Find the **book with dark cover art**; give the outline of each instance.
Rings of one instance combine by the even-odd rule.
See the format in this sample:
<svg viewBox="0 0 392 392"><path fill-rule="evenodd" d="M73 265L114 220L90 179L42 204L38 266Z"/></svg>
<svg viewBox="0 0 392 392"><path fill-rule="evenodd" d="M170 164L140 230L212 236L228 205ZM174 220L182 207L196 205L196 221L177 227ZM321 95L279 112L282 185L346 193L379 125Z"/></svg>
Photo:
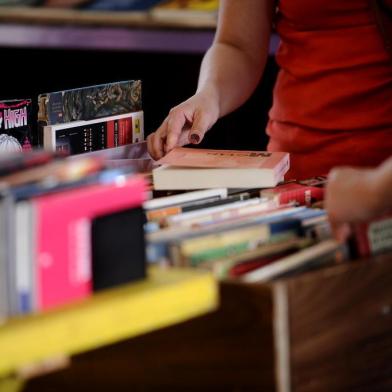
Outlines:
<svg viewBox="0 0 392 392"><path fill-rule="evenodd" d="M74 121L89 120L106 117L138 111L142 109L141 84L141 80L131 80L87 87L43 94L39 95L38 99L39 109L38 119L42 125L52 125L66 123Z"/></svg>
<svg viewBox="0 0 392 392"><path fill-rule="evenodd" d="M30 99L21 99L19 100L14 100L0 101L0 152L1 156L4 152L29 151L32 149L32 103Z"/></svg>

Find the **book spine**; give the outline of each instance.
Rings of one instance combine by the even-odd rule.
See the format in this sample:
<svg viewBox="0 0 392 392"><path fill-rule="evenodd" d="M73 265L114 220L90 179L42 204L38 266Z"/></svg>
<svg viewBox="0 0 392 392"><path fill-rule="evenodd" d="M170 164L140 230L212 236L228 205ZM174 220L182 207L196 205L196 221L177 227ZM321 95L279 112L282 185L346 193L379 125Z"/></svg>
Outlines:
<svg viewBox="0 0 392 392"><path fill-rule="evenodd" d="M18 300L18 306L17 313L22 314L29 313L33 311L32 256L32 234L33 230L32 223L32 209L29 201L21 201L16 203L15 214L15 252L16 276L16 285Z"/></svg>
<svg viewBox="0 0 392 392"><path fill-rule="evenodd" d="M107 124L107 133L106 137L107 143L107 148L110 148L115 147L114 134L114 121L108 121Z"/></svg>
<svg viewBox="0 0 392 392"><path fill-rule="evenodd" d="M283 180L284 179L284 175L286 174L290 167L290 161L289 154L286 154L280 163L277 167L275 173L275 178L276 182L279 182Z"/></svg>
<svg viewBox="0 0 392 392"><path fill-rule="evenodd" d="M363 224L359 224L355 226L354 231L355 241L357 256L362 257L366 257L370 255L371 254L370 249L370 245L369 243L367 229L368 231L368 224L364 223Z"/></svg>
<svg viewBox="0 0 392 392"><path fill-rule="evenodd" d="M140 111L142 107L141 80L132 80L105 84L75 89L43 94L39 95L39 120L48 125L54 125L83 120L86 121L106 117L133 112Z"/></svg>
<svg viewBox="0 0 392 392"><path fill-rule="evenodd" d="M302 189L293 190L284 192L280 194L280 204L289 204L290 202L294 202L299 205L311 206L313 202L323 200L324 192L322 188L303 187Z"/></svg>
<svg viewBox="0 0 392 392"><path fill-rule="evenodd" d="M8 286L9 282L8 278L9 276L8 269L9 267L7 261L7 241L8 235L7 233L10 228L7 223L7 204L4 199L0 201L0 323L4 320L9 316L9 293Z"/></svg>
<svg viewBox="0 0 392 392"><path fill-rule="evenodd" d="M260 196L273 197L277 199L279 205L284 205L294 203L297 205L306 206L311 206L314 202L323 200L324 196L324 192L323 188L305 186L297 184L288 184L292 186L283 185L272 189L264 190L260 190Z"/></svg>
<svg viewBox="0 0 392 392"><path fill-rule="evenodd" d="M184 205L178 205L150 211L146 211L146 216L148 220L160 220L169 216L180 214L186 212L194 211L214 207L231 204L231 203L244 200L248 200L250 197L250 195L246 193L242 193L237 195L231 196L224 199L217 198L210 201L196 202L192 204Z"/></svg>
<svg viewBox="0 0 392 392"><path fill-rule="evenodd" d="M132 143L136 143L140 142L144 140L144 113L145 112L141 111L137 113L136 112L132 118Z"/></svg>
<svg viewBox="0 0 392 392"><path fill-rule="evenodd" d="M210 201L216 198L223 199L227 197L228 192L227 188L215 188L217 189L212 189L197 191L193 191L185 193L163 197L156 198L145 202L143 207L147 210L159 209L175 205L182 205L186 203L201 202L205 201L206 202Z"/></svg>

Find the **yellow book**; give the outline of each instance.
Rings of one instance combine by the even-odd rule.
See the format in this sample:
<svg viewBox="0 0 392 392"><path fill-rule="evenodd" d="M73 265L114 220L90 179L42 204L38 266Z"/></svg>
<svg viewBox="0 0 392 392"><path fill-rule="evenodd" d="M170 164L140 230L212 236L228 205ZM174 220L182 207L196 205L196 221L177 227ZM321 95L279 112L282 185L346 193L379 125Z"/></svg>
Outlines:
<svg viewBox="0 0 392 392"><path fill-rule="evenodd" d="M30 315L11 320L0 326L0 378L36 363L40 363L46 359L63 355L68 356L142 334L180 322L207 312L216 308L218 299L217 285L211 274L202 271L183 269L165 269L151 268L147 280L101 292L86 300L74 305L69 305L57 310L41 314Z"/></svg>
<svg viewBox="0 0 392 392"><path fill-rule="evenodd" d="M180 22L184 24L199 26L213 27L216 22L219 5L219 0L167 0L160 3L151 9L150 14L153 20L161 22L175 23Z"/></svg>
<svg viewBox="0 0 392 392"><path fill-rule="evenodd" d="M213 11L217 11L219 4L219 0L168 0L161 3L155 7L155 9L164 10L175 10L196 11L205 11L209 12Z"/></svg>

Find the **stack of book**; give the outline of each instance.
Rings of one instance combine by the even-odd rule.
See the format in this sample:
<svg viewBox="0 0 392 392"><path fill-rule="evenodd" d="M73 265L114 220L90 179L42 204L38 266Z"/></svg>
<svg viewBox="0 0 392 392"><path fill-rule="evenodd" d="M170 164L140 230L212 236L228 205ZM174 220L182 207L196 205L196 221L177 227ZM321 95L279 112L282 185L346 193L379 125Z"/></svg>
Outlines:
<svg viewBox="0 0 392 392"><path fill-rule="evenodd" d="M27 153L12 154L0 158L0 320L21 314L43 311L86 298L93 292L141 278L145 276L144 214L141 206L146 197L146 186L144 178L125 165L118 168L108 168L101 156L64 157L61 153L38 150Z"/></svg>
<svg viewBox="0 0 392 392"><path fill-rule="evenodd" d="M287 153L255 151L229 151L182 148L174 149L158 162L161 166L153 169L153 182L156 190L195 190L190 192L158 198L144 204L147 223L147 253L149 262L211 269L221 279L237 278L247 282L263 282L342 261L350 258L365 257L392 250L392 216L388 214L366 223L352 225L352 235L344 245L333 240L330 225L322 205L327 178L323 176L303 181L284 181L284 174L289 170L289 157Z"/></svg>
<svg viewBox="0 0 392 392"><path fill-rule="evenodd" d="M323 209L307 207L305 201L307 193L312 192L312 187L298 183L292 183L296 188L296 193L286 189L287 183L279 186L266 195L265 189L235 190L224 188L189 192L145 202L144 206L147 219L147 254L149 262L211 269L221 279L239 278L245 281L266 281L300 271L334 263L345 259L347 251L346 246L333 241L326 213ZM287 198L292 201L286 203Z"/></svg>
<svg viewBox="0 0 392 392"><path fill-rule="evenodd" d="M138 142L144 141L144 126L142 106L141 80L134 80L105 84L51 93L41 94L38 99L39 108L38 119L38 144L51 151L59 150L64 151L71 155L100 150Z"/></svg>
<svg viewBox="0 0 392 392"><path fill-rule="evenodd" d="M190 192L169 196L146 202L144 206L147 220L147 255L150 262L211 269L221 279L238 278L249 282L264 281L343 260L347 253L347 247L333 240L325 211L314 206L323 200L325 176L301 182L283 182L285 173L289 170L289 154L282 152L248 151L227 151L185 148L175 148L158 162L161 166L153 170L154 189L165 190L195 189Z"/></svg>

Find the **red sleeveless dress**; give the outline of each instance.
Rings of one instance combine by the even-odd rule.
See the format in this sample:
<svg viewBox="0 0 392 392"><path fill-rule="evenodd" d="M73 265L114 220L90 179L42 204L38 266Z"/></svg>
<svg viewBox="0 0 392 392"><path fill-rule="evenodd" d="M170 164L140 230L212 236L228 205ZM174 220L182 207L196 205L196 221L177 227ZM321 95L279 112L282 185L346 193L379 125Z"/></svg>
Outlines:
<svg viewBox="0 0 392 392"><path fill-rule="evenodd" d="M301 179L328 173L331 168L338 165L375 166L392 155L392 60L384 48L382 39L367 0L280 0L277 28L281 41L276 57L280 70L274 90L274 102L269 114L270 120L266 130L271 139L267 148L271 151L288 151L291 155L291 168L286 178Z"/></svg>

